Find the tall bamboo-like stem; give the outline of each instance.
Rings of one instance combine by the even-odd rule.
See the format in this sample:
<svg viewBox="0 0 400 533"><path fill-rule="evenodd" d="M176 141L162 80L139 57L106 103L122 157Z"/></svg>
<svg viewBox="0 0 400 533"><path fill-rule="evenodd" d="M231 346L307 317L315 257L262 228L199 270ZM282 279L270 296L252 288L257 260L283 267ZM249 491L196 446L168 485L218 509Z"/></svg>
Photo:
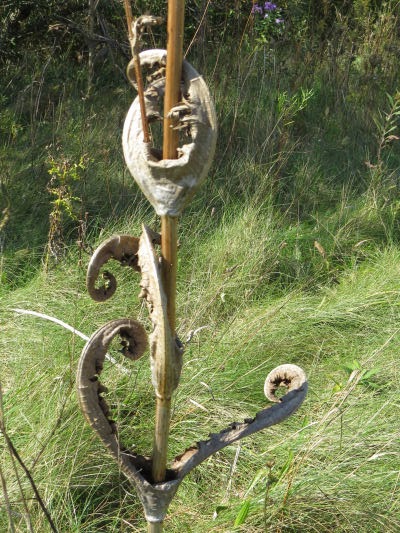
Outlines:
<svg viewBox="0 0 400 533"><path fill-rule="evenodd" d="M176 159L179 138L178 133L171 128L172 124L171 120L167 116L170 110L179 102L180 96L180 85L182 69L183 51L184 11L185 0L169 0L167 29L168 33L166 76L166 83L164 105L163 149L163 159Z"/></svg>
<svg viewBox="0 0 400 533"><path fill-rule="evenodd" d="M185 0L169 0L168 7L168 17L167 28L168 32L166 78L164 108L163 159L176 159L179 139L179 134L172 129L170 120L167 116L169 112L180 100L180 87L183 53L184 8ZM177 260L177 217L162 216L161 244L163 283L167 298L168 316L170 326L173 336L175 331L175 303ZM153 474L154 482L162 482L165 478L168 440L170 420L171 402L170 398L157 397L155 435L153 453ZM166 362L171 360L174 354L164 354ZM166 348L172 350L172 346Z"/></svg>

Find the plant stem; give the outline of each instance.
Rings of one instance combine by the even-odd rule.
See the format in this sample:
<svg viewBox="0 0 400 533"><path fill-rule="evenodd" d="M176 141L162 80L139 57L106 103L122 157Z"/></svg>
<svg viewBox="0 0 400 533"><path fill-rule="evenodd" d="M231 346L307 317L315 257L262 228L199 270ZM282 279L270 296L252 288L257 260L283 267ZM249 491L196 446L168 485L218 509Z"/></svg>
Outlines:
<svg viewBox="0 0 400 533"><path fill-rule="evenodd" d="M141 118L142 122L143 138L144 143L150 143L149 127L145 109L144 88L139 55L137 54L134 58L134 67L138 90L138 94L140 106Z"/></svg>
<svg viewBox="0 0 400 533"><path fill-rule="evenodd" d="M180 88L183 54L184 0L169 0L168 7L168 18L167 27L168 33L166 79L164 107L163 152L163 159L176 159L179 139L178 133L172 129L171 122L167 116L170 110L180 101ZM164 289L167 297L168 319L172 335L175 336L175 303L177 260L177 218L164 216L161 219L161 237L162 273ZM170 397L158 397L156 405L156 415L155 434L153 454L153 478L155 483L165 480L171 404ZM164 353L165 362L171 361L175 353ZM165 349L173 351L173 343ZM165 375L168 376L168 370L165 364L166 371Z"/></svg>
<svg viewBox="0 0 400 533"><path fill-rule="evenodd" d="M176 289L177 255L177 238L178 220L176 217L164 216L161 219L161 229L162 241L161 245L163 284L167 299L167 309L170 328L173 335L175 331L175 307Z"/></svg>
<svg viewBox="0 0 400 533"><path fill-rule="evenodd" d="M144 86L140 63L139 49L140 31L136 26L134 33L132 25L133 25L133 19L131 7L129 0L124 0L124 4L128 30L128 34L133 58L136 81L139 100L143 134L143 139L145 143L150 143L150 138L149 127L145 109L144 90Z"/></svg>
<svg viewBox="0 0 400 533"><path fill-rule="evenodd" d="M166 81L164 106L163 145L163 159L176 159L179 136L178 132L172 129L172 123L168 116L169 111L180 101L180 85L182 68L183 52L184 9L185 0L169 0L167 29L168 33L166 76Z"/></svg>
<svg viewBox="0 0 400 533"><path fill-rule="evenodd" d="M148 533L158 533L163 531L163 523L158 522L156 523L152 522L148 522Z"/></svg>
<svg viewBox="0 0 400 533"><path fill-rule="evenodd" d="M92 89L94 70L94 62L95 44L93 40L94 28L95 13L96 9L94 0L89 0L88 17L88 31L89 35L88 44L88 70L87 91L86 95L89 97Z"/></svg>

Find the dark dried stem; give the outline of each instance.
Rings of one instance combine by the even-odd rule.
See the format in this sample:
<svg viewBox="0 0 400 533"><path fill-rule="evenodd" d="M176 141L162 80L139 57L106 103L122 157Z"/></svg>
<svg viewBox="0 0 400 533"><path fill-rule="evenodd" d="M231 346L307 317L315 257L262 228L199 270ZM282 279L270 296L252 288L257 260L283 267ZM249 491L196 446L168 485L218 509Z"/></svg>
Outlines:
<svg viewBox="0 0 400 533"><path fill-rule="evenodd" d="M38 502L44 513L52 531L58 533L50 514L45 505L40 495L36 485L31 475L29 470L26 466L16 449L6 431L3 412L2 391L0 385L0 430L4 437L8 448L13 456L17 461L20 465L28 479L30 483L35 495Z"/></svg>
<svg viewBox="0 0 400 533"><path fill-rule="evenodd" d="M124 5L127 23L129 40L130 42L132 54L137 85L137 88L140 106L143 134L143 139L145 143L150 143L150 138L149 127L145 109L144 90L143 78L141 72L139 52L140 24L140 18L133 23L133 19L131 7L129 0L124 0Z"/></svg>
<svg viewBox="0 0 400 533"><path fill-rule="evenodd" d="M4 477L2 469L0 464L0 477L2 486L3 496L4 498L7 515L8 515L10 532L15 533L15 529L14 524L11 507L8 495L7 487L5 478Z"/></svg>

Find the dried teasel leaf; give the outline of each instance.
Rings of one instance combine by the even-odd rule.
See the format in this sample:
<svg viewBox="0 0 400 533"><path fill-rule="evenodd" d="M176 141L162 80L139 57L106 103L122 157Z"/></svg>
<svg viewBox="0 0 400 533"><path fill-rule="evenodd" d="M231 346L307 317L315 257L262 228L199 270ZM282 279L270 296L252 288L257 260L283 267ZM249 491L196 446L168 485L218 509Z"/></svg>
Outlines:
<svg viewBox="0 0 400 533"><path fill-rule="evenodd" d="M115 336L120 335L123 341L123 354L130 358L137 359L142 355L147 346L147 336L145 330L138 322L128 319L122 319L110 322L94 333L86 345L81 356L77 372L77 392L81 409L88 423L97 434L129 480L135 485L145 510L146 518L149 522L161 522L166 514L168 506L174 495L179 485L179 481L175 480L155 485L151 484L151 463L150 459L132 452L125 448L118 440L117 428L111 418L111 413L103 395L107 389L99 382L104 363L105 355L112 340Z"/></svg>
<svg viewBox="0 0 400 533"><path fill-rule="evenodd" d="M227 446L243 438L283 421L296 411L305 399L308 386L305 374L301 368L294 365L281 365L273 370L267 377L266 383L274 383L283 380L289 391L274 405L257 412L254 418L247 419L242 422L234 422L218 433L211 434L208 440L198 442L196 446L189 447L182 455L176 457L172 467L178 478L181 479L202 462L213 454Z"/></svg>
<svg viewBox="0 0 400 533"><path fill-rule="evenodd" d="M109 418L109 409L101 393L105 391L99 380L100 375L103 369L105 358L112 339L118 335L121 339L121 351L126 357L135 360L143 355L148 345L146 332L139 322L129 319L112 320L94 333L87 343L80 358L77 373L77 391L81 408L88 422L107 446L113 448L113 439L109 440L115 432L115 428Z"/></svg>
<svg viewBox="0 0 400 533"><path fill-rule="evenodd" d="M168 113L175 121L175 129L188 131L188 141L178 149L180 157L176 159L161 159L159 152L143 141L139 101L137 97L132 104L125 121L123 133L123 147L126 163L132 175L145 195L159 215L179 216L205 178L211 164L215 150L217 133L216 115L207 86L201 76L188 62L184 61L182 68L182 101ZM164 93L165 81L163 74L163 67L166 63L166 51L158 49L140 52L140 63L142 68L155 67L160 74L156 74L151 80L145 91L146 114L150 122L161 119L161 101ZM128 67L128 76L134 75Z"/></svg>
<svg viewBox="0 0 400 533"><path fill-rule="evenodd" d="M129 266L138 271L139 271L137 254L139 245L139 239L128 235L118 235L110 238L100 245L95 251L92 256L88 267L86 279L87 290L94 301L102 302L110 298L116 292L117 284L115 277L110 272L106 271L103 274L103 278L107 279L107 284L96 288L95 284L99 278L101 267L111 259L117 260L124 266Z"/></svg>
<svg viewBox="0 0 400 533"><path fill-rule="evenodd" d="M157 397L170 398L179 382L182 364L182 349L179 341L173 337L169 324L167 313L167 301L161 278L160 263L152 245L152 237L149 228L144 226L139 246L138 256L142 276L140 297L145 299L149 309L153 330L150 336L150 343L152 380Z"/></svg>
<svg viewBox="0 0 400 533"><path fill-rule="evenodd" d="M296 365L290 364L285 364L277 367L269 373L265 381L264 388L264 394L271 402L279 402L282 400L276 396L276 392L280 386L287 388L289 393L290 391L300 389L307 380L304 371Z"/></svg>

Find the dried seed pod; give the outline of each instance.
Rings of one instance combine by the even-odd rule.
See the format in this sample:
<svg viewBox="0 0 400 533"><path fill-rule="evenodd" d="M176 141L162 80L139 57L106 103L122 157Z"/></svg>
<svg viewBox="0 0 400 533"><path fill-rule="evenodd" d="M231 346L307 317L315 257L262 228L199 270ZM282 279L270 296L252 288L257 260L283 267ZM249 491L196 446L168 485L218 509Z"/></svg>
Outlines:
<svg viewBox="0 0 400 533"><path fill-rule="evenodd" d="M189 63L184 60L182 68L182 102L170 111L169 116L175 120L175 129L185 129L188 133L188 142L182 145L178 150L180 157L176 159L161 159L159 153L143 140L143 133L141 124L139 100L136 98L129 111L125 121L123 135L123 147L125 159L129 169L142 191L153 206L158 215L179 216L205 178L211 164L215 150L217 133L216 115L207 86L203 79ZM165 78L156 76L156 81L151 81L145 91L146 115L149 120L161 119L161 100L164 92ZM166 63L166 50L146 50L139 55L142 68L151 67L161 69ZM132 70L128 68L128 76L133 77Z"/></svg>
<svg viewBox="0 0 400 533"><path fill-rule="evenodd" d="M103 278L107 280L107 284L97 288L95 286L99 276L102 266L112 258L120 262L122 266L129 266L139 271L137 254L139 245L139 239L128 235L118 235L112 237L104 242L97 248L92 256L88 267L86 281L87 289L91 297L96 301L104 301L110 298L116 292L117 284L115 277L110 272L106 271L103 274Z"/></svg>

